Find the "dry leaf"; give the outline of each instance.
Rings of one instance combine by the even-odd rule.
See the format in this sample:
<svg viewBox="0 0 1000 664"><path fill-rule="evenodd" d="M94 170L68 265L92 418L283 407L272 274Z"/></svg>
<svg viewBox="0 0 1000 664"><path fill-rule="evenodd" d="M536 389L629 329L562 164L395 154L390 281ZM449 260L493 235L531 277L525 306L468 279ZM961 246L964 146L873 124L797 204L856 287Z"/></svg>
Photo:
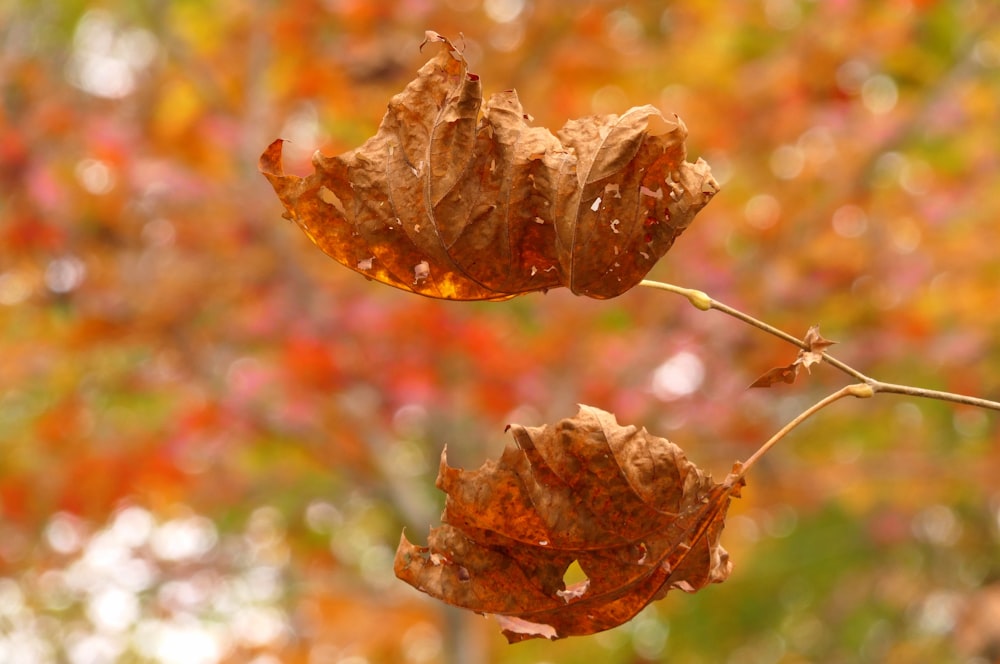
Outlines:
<svg viewBox="0 0 1000 664"><path fill-rule="evenodd" d="M812 365L820 363L823 358L823 352L829 347L837 343L823 338L819 333L819 325L813 325L808 330L803 340L807 347L807 350L800 350L797 358L795 362L808 370Z"/></svg>
<svg viewBox="0 0 1000 664"><path fill-rule="evenodd" d="M612 414L583 405L577 415L551 426L533 427L511 426L515 443L507 447L499 460L486 462L479 470L467 471L448 466L443 454L437 485L448 494L441 527L431 529L427 547L416 546L402 536L394 564L397 576L420 590L453 605L496 616L509 642L540 637L551 639L590 634L620 625L675 587L690 593L728 578L732 563L719 541L730 499L738 494L743 481L735 472L719 485L688 461L680 447L633 426L619 426ZM566 587L563 576L575 560L588 578Z"/></svg>
<svg viewBox="0 0 1000 664"><path fill-rule="evenodd" d="M808 330L803 339L806 349L800 349L794 362L788 366L773 368L754 381L748 388L769 387L780 382L792 384L795 380L801 367L809 371L811 366L822 362L824 350L837 343L824 338L819 334L819 325L813 325Z"/></svg>
<svg viewBox="0 0 1000 664"><path fill-rule="evenodd" d="M798 363L796 362L787 366L774 368L765 373L751 384L748 388L769 387L780 382L791 384L795 381L798 371Z"/></svg>
<svg viewBox="0 0 1000 664"><path fill-rule="evenodd" d="M317 246L344 265L382 283L431 297L461 300L500 300L524 293L567 285L576 294L599 298L615 297L638 283L719 189L705 161L685 162L686 127L677 116L665 117L653 106L634 107L622 115L594 116L568 122L555 136L544 128L532 127L513 90L494 94L483 104L479 76L468 72L463 55L445 38L428 32L428 41L440 42L441 50L402 92L393 97L377 133L360 148L335 157L313 156L314 173L304 178L283 173L281 139L272 143L260 158L260 167L286 208L286 217L295 221Z"/></svg>

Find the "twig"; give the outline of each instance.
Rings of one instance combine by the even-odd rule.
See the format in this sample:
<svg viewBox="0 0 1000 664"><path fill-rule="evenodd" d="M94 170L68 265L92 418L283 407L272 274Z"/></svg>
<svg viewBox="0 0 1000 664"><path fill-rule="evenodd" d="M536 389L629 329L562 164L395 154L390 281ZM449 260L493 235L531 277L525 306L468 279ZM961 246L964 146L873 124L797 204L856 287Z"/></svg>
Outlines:
<svg viewBox="0 0 1000 664"><path fill-rule="evenodd" d="M799 414L777 432L743 463L735 474L734 480L740 479L761 457L790 432L814 414L825 407L842 398L849 396L860 398L869 398L874 395L875 391L868 383L858 383L846 386L822 399Z"/></svg>
<svg viewBox="0 0 1000 664"><path fill-rule="evenodd" d="M871 379L868 383L875 392L890 393L933 399L1000 411L1000 403L982 398L904 385L883 382Z"/></svg>
<svg viewBox="0 0 1000 664"><path fill-rule="evenodd" d="M932 399L1000 411L1000 403L985 399L941 391L883 382L870 377L825 352L822 358L832 366L858 380L870 388L873 393L891 393ZM644 279L639 285L670 292L686 297L693 306L704 311L715 309L783 340L801 349L809 350L807 344L802 340L730 306L715 300L702 291Z"/></svg>

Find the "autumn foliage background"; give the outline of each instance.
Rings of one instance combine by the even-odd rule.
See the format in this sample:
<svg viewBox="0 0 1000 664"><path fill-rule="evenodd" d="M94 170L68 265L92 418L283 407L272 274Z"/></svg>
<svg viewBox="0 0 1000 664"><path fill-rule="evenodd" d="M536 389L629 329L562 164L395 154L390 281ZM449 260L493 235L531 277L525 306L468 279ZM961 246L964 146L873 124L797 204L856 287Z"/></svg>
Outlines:
<svg viewBox="0 0 1000 664"><path fill-rule="evenodd" d="M689 155L708 159L723 189L650 276L697 288L798 335L817 322L839 356L877 378L995 398L1000 392L1000 13L991 1L691 3L567 3L511 0L218 2L16 2L0 5L0 661L310 662L591 662L809 662L991 662L1000 656L1000 423L993 413L887 396L839 403L786 441L752 474L722 537L736 564L731 580L692 596L673 594L624 626L594 637L507 646L492 623L438 605L392 577L391 560L401 529L421 541L442 506L433 481L443 444L452 464L476 467L503 449L505 423L553 423L587 402L672 440L719 477L810 402L844 384L844 377L823 366L793 386L746 391L757 375L793 360L795 350L719 314L696 311L680 298L639 288L605 303L556 290L503 303L441 303L370 283L327 258L287 221L255 161L272 138L286 137L286 168L304 175L315 146L332 155L356 147L374 132L388 100L426 59L416 48L428 28L457 39L488 93L514 87L538 125L556 128L573 117L653 103L687 122Z"/></svg>

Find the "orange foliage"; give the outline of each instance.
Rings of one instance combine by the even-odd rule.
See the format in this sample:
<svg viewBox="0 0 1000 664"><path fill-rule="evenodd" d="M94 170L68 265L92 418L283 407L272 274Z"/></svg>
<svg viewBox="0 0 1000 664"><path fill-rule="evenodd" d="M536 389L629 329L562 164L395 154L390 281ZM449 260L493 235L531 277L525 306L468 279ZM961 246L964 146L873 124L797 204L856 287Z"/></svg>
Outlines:
<svg viewBox="0 0 1000 664"><path fill-rule="evenodd" d="M809 437L794 437L758 470L757 491L732 507L724 541L742 562L728 582L683 603L662 602L606 637L514 648L469 622L460 630L391 576L391 553L402 525L421 533L440 513L431 485L440 448L468 468L497 455L504 423L555 421L584 401L680 441L702 469L726 469L784 423L791 403L841 384L823 365L781 390L745 390L762 371L789 363L788 348L661 293L631 291L609 302L573 297L562 288L494 304L440 302L377 287L332 264L290 225L254 166L259 152L280 135L287 172L307 173L313 148L339 155L374 135L388 99L414 77L427 56L417 49L426 29L450 35L491 91L514 88L540 128L648 104L688 122L687 151L709 162L723 189L650 276L700 289L798 334L818 322L847 361L882 378L990 396L1000 393L999 191L996 143L997 16L993 3L751 3L690 3L426 2L136 3L3 3L0 14L0 592L17 625L36 625L59 659L87 658L73 633L135 645L134 630L197 614L221 661L369 658L368 662L444 662L462 646L490 661L625 661L753 659L739 649L781 642L789 659L906 661L915 648L928 660L955 660L941 607L977 606L996 572L995 482L1000 466L997 419L892 399L828 409ZM111 539L153 576L87 576L68 596L51 583L92 563ZM249 587L262 604L213 624L219 606L174 610L171 581L209 597ZM124 590L138 611L129 624L101 624L97 589ZM971 657L990 652L988 629L960 641ZM177 552L157 539L171 534L210 548ZM332 608L311 614L313 632L299 627L310 596Z"/></svg>

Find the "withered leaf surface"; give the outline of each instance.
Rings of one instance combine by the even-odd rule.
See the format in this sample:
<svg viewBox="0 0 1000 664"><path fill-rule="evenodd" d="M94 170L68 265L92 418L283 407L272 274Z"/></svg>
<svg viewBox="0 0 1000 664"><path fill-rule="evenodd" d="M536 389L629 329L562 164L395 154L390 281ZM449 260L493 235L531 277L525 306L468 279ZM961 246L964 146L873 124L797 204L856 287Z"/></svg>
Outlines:
<svg viewBox="0 0 1000 664"><path fill-rule="evenodd" d="M358 149L333 157L314 154L314 172L304 178L283 173L281 139L274 141L261 156L259 166L286 208L286 212L318 247L342 264L377 281L430 297L460 300L500 300L524 293L564 286L579 294L597 298L615 297L637 284L719 189L705 161L685 162L686 125L676 116L665 117L651 105L633 108L620 115L594 116L568 122L555 136L545 128L531 127L514 90L496 93L483 103L479 76L468 72L465 58L447 39L429 31L427 41L440 42L440 51L419 70L418 77L392 98L377 133Z"/></svg>
<svg viewBox="0 0 1000 664"><path fill-rule="evenodd" d="M738 496L743 481L738 468L720 485L687 460L679 446L633 426L621 427L612 414L583 405L576 416L549 426L535 427L511 426L515 444L509 444L499 460L486 462L479 470L469 471L449 467L443 453L437 485L448 494L441 526L430 530L428 547L414 545L402 536L395 560L395 575L416 588L448 603L496 617L510 642L539 637L552 639L591 634L620 625L675 587L692 593L711 583L723 582L732 570L728 555L719 541L730 499ZM563 580L566 570L575 560L588 578L567 587Z"/></svg>

